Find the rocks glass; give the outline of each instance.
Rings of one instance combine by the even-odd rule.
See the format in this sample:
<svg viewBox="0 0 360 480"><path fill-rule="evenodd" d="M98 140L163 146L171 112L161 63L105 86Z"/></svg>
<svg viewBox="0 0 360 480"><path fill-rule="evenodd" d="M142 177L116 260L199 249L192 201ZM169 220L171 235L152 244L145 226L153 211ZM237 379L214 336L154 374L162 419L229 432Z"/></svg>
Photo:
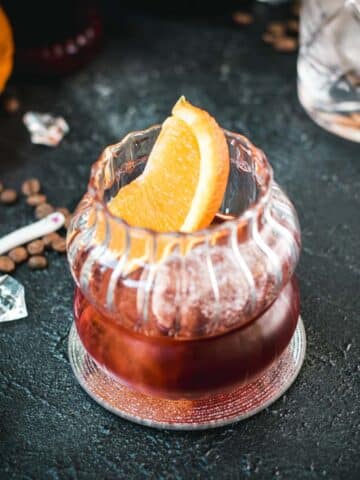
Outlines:
<svg viewBox="0 0 360 480"><path fill-rule="evenodd" d="M301 11L300 42L300 50L298 60L298 93L300 101L313 120L323 127L332 132L354 141L360 141L360 0L303 0Z"/></svg>
<svg viewBox="0 0 360 480"><path fill-rule="evenodd" d="M70 335L69 354L74 371L80 383L95 400L116 414L137 422L158 427L191 429L218 426L244 418L259 411L280 396L293 381L301 367L305 348L305 336L299 313L299 293L294 274L300 251L300 232L296 212L288 198L274 180L272 170L264 154L243 136L225 131L231 158L231 172L221 210L209 228L193 233L159 233L129 225L109 212L107 202L122 187L141 173L160 130L158 125L144 131L131 133L119 143L106 148L92 169L88 190L77 208L68 233L68 258L76 286L74 310L75 324Z"/></svg>

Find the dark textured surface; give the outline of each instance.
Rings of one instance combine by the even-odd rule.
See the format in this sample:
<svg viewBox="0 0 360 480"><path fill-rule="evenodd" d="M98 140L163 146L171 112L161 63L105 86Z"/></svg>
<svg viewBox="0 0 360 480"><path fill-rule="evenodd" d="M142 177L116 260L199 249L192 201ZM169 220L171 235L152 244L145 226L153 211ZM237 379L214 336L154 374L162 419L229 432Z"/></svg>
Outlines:
<svg viewBox="0 0 360 480"><path fill-rule="evenodd" d="M78 74L55 85L34 84L17 86L25 110L51 111L65 116L72 130L58 149L33 146L19 116L0 116L0 178L10 186L19 187L21 181L31 174L40 177L51 202L74 208L85 188L91 164L105 145L117 140L130 130L138 129L163 120L180 93L212 112L224 127L245 133L267 152L279 182L285 187L296 205L301 220L304 246L298 271L302 294L302 311L309 341L306 361L299 378L285 396L266 411L244 422L226 428L200 433L161 432L131 424L112 415L93 402L81 389L72 375L67 356L67 337L72 319L72 283L65 259L54 253L49 255L50 268L41 272L29 272L26 266L19 268L15 275L26 287L29 318L0 326L0 475L1 479L198 478L360 479L360 364L359 294L360 278L359 246L360 170L360 146L327 134L310 121L299 105L296 94L296 56L276 54L260 40L260 27L254 26L244 30L220 23L144 19L131 21L127 34L112 40L93 64ZM0 206L0 234L31 221L31 208L22 201L14 207Z"/></svg>

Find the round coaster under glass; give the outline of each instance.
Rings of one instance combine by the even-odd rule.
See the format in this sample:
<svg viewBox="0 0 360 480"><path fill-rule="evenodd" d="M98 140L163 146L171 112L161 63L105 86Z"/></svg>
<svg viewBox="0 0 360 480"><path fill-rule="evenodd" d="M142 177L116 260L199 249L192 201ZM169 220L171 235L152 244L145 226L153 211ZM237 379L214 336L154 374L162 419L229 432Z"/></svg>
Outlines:
<svg viewBox="0 0 360 480"><path fill-rule="evenodd" d="M306 344L306 336L302 319L299 317L297 327L288 346L279 358L264 372L252 382L240 386L229 392L221 393L208 397L192 400L170 400L143 394L125 386L97 365L84 349L74 323L71 329L69 337L69 357L74 373L80 384L89 395L104 408L121 417L140 424L161 429L188 430L198 430L219 427L248 418L264 409L277 400L289 388L296 378L301 368L305 356Z"/></svg>

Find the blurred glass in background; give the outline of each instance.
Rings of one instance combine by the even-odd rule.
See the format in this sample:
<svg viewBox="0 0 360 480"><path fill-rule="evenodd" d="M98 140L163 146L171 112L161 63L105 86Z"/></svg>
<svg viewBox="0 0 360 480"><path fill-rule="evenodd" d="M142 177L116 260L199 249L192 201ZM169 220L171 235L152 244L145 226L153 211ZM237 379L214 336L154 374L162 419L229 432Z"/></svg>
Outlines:
<svg viewBox="0 0 360 480"><path fill-rule="evenodd" d="M300 48L298 60L298 92L300 101L311 117L319 124L328 130L346 138L360 142L360 0L303 0L301 11L300 36Z"/></svg>
<svg viewBox="0 0 360 480"><path fill-rule="evenodd" d="M103 23L97 4L92 0L62 0L58 2L51 2L47 0L35 0L23 2L19 2L12 0L1 0L12 25L15 41L15 48L16 70L21 72L37 74L58 75L69 73L80 67L89 61L99 49L103 35Z"/></svg>

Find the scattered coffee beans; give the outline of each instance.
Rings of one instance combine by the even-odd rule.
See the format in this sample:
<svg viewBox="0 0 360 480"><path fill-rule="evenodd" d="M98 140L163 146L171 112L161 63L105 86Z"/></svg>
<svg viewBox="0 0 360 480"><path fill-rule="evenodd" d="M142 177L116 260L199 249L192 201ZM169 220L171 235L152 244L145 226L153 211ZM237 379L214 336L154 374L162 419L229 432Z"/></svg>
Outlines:
<svg viewBox="0 0 360 480"><path fill-rule="evenodd" d="M274 36L281 36L285 34L286 28L285 24L282 22L276 21L278 22L273 21L275 22L271 22L267 27L267 31L273 35Z"/></svg>
<svg viewBox="0 0 360 480"><path fill-rule="evenodd" d="M63 214L65 218L71 215L69 210L65 207L59 207L55 209L57 210L55 211L57 211Z"/></svg>
<svg viewBox="0 0 360 480"><path fill-rule="evenodd" d="M47 197L43 194L31 194L33 195L29 195L26 200L26 203L31 206L37 206L43 203L46 203Z"/></svg>
<svg viewBox="0 0 360 480"><path fill-rule="evenodd" d="M59 234L55 232L53 232L43 237L43 241L45 248L52 248L52 243L60 238L61 238Z"/></svg>
<svg viewBox="0 0 360 480"><path fill-rule="evenodd" d="M275 38L273 34L269 32L265 32L262 36L262 38L265 43L272 44L274 42Z"/></svg>
<svg viewBox="0 0 360 480"><path fill-rule="evenodd" d="M37 219L41 219L54 212L54 210L53 206L47 203L43 203L39 205L38 205L35 210L35 215Z"/></svg>
<svg viewBox="0 0 360 480"><path fill-rule="evenodd" d="M297 20L291 19L293 20L288 20L286 26L287 26L287 30L292 33L296 33L296 35L299 31L299 21Z"/></svg>
<svg viewBox="0 0 360 480"><path fill-rule="evenodd" d="M64 228L67 230L69 227L71 220L71 215L67 217L65 217Z"/></svg>
<svg viewBox="0 0 360 480"><path fill-rule="evenodd" d="M12 249L8 254L9 258L15 262L15 264L18 264L23 262L27 260L28 256L28 254L27 250L23 247L19 247Z"/></svg>
<svg viewBox="0 0 360 480"><path fill-rule="evenodd" d="M53 250L56 251L60 253L62 253L66 252L66 239L62 237L59 237L59 238L53 241L51 247L52 245Z"/></svg>
<svg viewBox="0 0 360 480"><path fill-rule="evenodd" d="M42 269L46 268L48 264L46 257L45 257L41 255L37 255L30 257L27 263L28 263L29 268L33 270Z"/></svg>
<svg viewBox="0 0 360 480"><path fill-rule="evenodd" d="M24 181L21 188L23 194L27 196L39 193L41 188L41 186L39 180L35 178L31 178Z"/></svg>
<svg viewBox="0 0 360 480"><path fill-rule="evenodd" d="M40 240L35 240L31 242L27 245L27 250L30 255L39 255L43 253L45 247L43 241L39 239Z"/></svg>
<svg viewBox="0 0 360 480"><path fill-rule="evenodd" d="M0 272L5 273L11 273L15 268L15 263L12 259L7 256L0 256Z"/></svg>
<svg viewBox="0 0 360 480"><path fill-rule="evenodd" d="M19 110L20 106L19 100L15 97L9 97L4 100L4 108L7 113L11 114L15 113Z"/></svg>
<svg viewBox="0 0 360 480"><path fill-rule="evenodd" d="M64 227L66 229L68 228L71 220L71 214L69 210L65 207L58 207L60 208L56 208L56 212L57 211L63 214L65 218Z"/></svg>
<svg viewBox="0 0 360 480"><path fill-rule="evenodd" d="M6 255L0 256L0 273L9 273L15 271L16 265L26 261L30 269L34 270L43 269L49 265L47 259L43 254L45 248L52 249L59 253L66 253L66 239L58 234L57 232L53 232L40 239L35 240L29 243L26 247L22 246L13 249ZM35 218L41 219L54 212L55 208L47 202L47 198L45 194L40 193L41 187L39 180L35 178L30 178L23 182L21 189L22 193L26 196L26 203L30 206L35 207ZM0 203L6 204L10 204L16 201L18 197L16 190L4 188L3 183L0 181ZM65 207L60 207L55 210L64 215L65 219L64 229L68 228L71 218L71 212Z"/></svg>
<svg viewBox="0 0 360 480"><path fill-rule="evenodd" d="M246 12L242 12L238 11L238 12L233 13L232 17L235 23L244 26L252 24L254 20L254 18L252 14Z"/></svg>
<svg viewBox="0 0 360 480"><path fill-rule="evenodd" d="M17 201L17 192L13 189L4 189L0 194L0 202L4 204L11 204Z"/></svg>
<svg viewBox="0 0 360 480"><path fill-rule="evenodd" d="M300 1L296 1L292 6L292 10L291 8L293 15L294 15L298 17L300 14L301 4L300 6Z"/></svg>
<svg viewBox="0 0 360 480"><path fill-rule="evenodd" d="M280 52L287 53L296 51L297 47L297 40L292 37L285 36L277 38L276 38L274 42L274 49Z"/></svg>

